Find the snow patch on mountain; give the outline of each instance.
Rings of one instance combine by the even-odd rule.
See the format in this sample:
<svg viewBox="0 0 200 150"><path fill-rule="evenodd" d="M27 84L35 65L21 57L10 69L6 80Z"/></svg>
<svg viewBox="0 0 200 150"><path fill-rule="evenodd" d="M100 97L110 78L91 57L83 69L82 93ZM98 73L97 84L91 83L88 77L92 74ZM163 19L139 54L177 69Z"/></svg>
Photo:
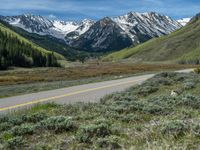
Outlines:
<svg viewBox="0 0 200 150"><path fill-rule="evenodd" d="M177 20L182 26L184 26L192 19L190 18L184 18Z"/></svg>
<svg viewBox="0 0 200 150"><path fill-rule="evenodd" d="M3 17L3 20L14 26L21 28L31 33L35 33L41 35L50 35L60 39L65 39L65 37L68 33L76 31L80 35L87 31L94 22L94 21L86 19L80 22L70 21L51 20L41 16L37 16L26 14L24 15Z"/></svg>
<svg viewBox="0 0 200 150"><path fill-rule="evenodd" d="M79 24L75 22L70 21L68 22L55 20L54 22L53 20L53 22L54 27L52 28L58 31L62 32L66 34L77 29L79 26Z"/></svg>
<svg viewBox="0 0 200 150"><path fill-rule="evenodd" d="M150 36L151 37L155 37L160 36L171 33L171 32L176 30L182 26L181 24L167 16L161 15L154 12L146 13L131 12L127 14L126 15L112 18L129 36L134 42L136 35L139 31L141 34L145 34Z"/></svg>

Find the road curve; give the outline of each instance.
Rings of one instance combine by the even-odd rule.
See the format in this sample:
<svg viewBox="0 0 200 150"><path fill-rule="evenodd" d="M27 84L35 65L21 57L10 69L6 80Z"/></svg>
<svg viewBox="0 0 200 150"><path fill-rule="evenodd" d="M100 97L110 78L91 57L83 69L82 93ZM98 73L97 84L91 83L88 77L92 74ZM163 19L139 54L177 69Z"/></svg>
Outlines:
<svg viewBox="0 0 200 150"><path fill-rule="evenodd" d="M30 107L36 104L41 103L54 102L60 104L67 104L79 102L97 102L104 96L111 93L116 92L122 91L134 85L139 84L150 78L154 76L154 74L147 74L149 75L144 75L131 77L122 79L106 81L97 83L88 84L76 86L65 88L47 91L29 94L18 96L6 98L1 98L0 101L0 114L2 114L19 109L26 108ZM186 69L188 70L183 70L177 72L189 72L193 70L191 69Z"/></svg>

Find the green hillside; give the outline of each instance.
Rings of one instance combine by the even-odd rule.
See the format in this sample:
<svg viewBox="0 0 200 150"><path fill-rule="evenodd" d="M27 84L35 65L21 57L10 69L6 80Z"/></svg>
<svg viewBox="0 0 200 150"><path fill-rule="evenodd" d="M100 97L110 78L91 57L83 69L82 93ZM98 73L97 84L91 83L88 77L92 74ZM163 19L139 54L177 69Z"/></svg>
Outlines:
<svg viewBox="0 0 200 150"><path fill-rule="evenodd" d="M65 59L62 55L48 51L40 47L35 44L24 38L7 27L1 23L0 24L0 69L5 69L10 66L29 67L35 66L36 67L55 66L59 66L57 59Z"/></svg>
<svg viewBox="0 0 200 150"><path fill-rule="evenodd" d="M158 38L153 39L143 44L137 45L139 46L124 49L118 52L113 53L103 58L103 60L110 60L131 59L136 61L137 62L145 62L168 61L182 63L188 63L199 64L200 62L200 20L198 16L198 14L188 25L176 31L169 35Z"/></svg>

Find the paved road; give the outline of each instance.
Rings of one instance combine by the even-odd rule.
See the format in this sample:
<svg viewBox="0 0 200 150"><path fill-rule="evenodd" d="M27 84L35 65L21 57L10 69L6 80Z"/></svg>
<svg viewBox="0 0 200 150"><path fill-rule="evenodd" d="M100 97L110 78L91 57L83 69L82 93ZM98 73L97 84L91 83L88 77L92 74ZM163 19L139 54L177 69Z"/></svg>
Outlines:
<svg viewBox="0 0 200 150"><path fill-rule="evenodd" d="M111 93L125 90L125 89L137 84L139 84L150 78L154 76L154 74L147 74L149 75L144 75L126 78L122 79L107 81L96 83L82 85L59 89L30 94L0 99L0 114L6 113L17 109L27 108L39 103L55 102L56 103L62 104L66 104L78 102L97 102L104 96ZM189 72L193 69L188 69L186 70L182 70L178 72Z"/></svg>

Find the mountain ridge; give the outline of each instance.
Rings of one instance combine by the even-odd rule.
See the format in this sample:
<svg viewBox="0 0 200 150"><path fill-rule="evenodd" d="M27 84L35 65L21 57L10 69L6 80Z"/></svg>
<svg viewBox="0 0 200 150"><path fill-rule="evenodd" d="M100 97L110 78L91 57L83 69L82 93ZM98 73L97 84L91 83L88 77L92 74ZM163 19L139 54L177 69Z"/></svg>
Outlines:
<svg viewBox="0 0 200 150"><path fill-rule="evenodd" d="M101 25L97 26L97 22L104 20L106 17L102 19L95 21L87 19L80 21L81 22L51 20L47 18L41 16L27 15L0 17L3 20L14 26L19 27L31 33L35 33L41 35L50 35L57 38L65 40L66 44L72 47L78 48L82 50L89 51L100 52L117 50L144 42L150 39L155 37L159 37L170 33L182 27L182 25L175 20L171 19L170 17L153 12L145 13L130 12L124 15L116 17L107 17L111 20L117 24L113 28L118 28L118 34L112 34L113 29L108 27L110 30L101 30L108 33L101 33L105 35L100 37L101 34L94 35L94 33L102 32L97 28L101 28ZM125 38L125 42L122 47L116 48L116 42L119 41L118 35L121 38L122 42ZM86 37L92 33L90 32L94 32L93 34L96 38L90 37ZM104 43L104 45L108 45L106 47L99 43ZM107 34L114 36L104 36ZM107 40L109 42L103 42ZM131 39L132 42L128 41ZM125 34L127 36L124 38Z"/></svg>
<svg viewBox="0 0 200 150"><path fill-rule="evenodd" d="M90 28L89 30L88 30L78 38L71 42L70 44L72 47L74 46L78 48L86 48L87 51L101 51L106 49L107 51L118 50L121 48L120 46L122 43L124 48L129 46L134 45L134 46L149 40L153 38L162 36L170 33L182 27L182 25L175 20L174 20L167 16L161 15L157 13L153 12L147 13L139 13L131 12L127 14L126 15L112 18L108 17L102 19L96 22L104 22L106 18L112 22L116 24L117 25L112 27L114 27L118 26L118 34L116 34L122 37L127 36L125 39L125 44L124 42L124 38L121 38L123 42L120 42L119 43L117 48L115 44L118 40L119 39L115 36L111 37L108 35L112 34L112 29L108 30L99 30L102 26L101 27L102 24L97 25L97 23L93 24ZM98 45L100 45L105 41L109 41L105 44L109 44L106 48ZM128 39L132 39L130 43ZM93 34L93 37L89 36ZM100 35L104 34L104 36ZM104 31L104 33L100 33L103 32Z"/></svg>
<svg viewBox="0 0 200 150"><path fill-rule="evenodd" d="M69 33L76 30L76 29L84 24L85 23L86 25L89 21L86 19L80 22L72 21L54 20L49 19L39 15L23 14L24 15L12 16L1 16L0 19L7 22L12 25L18 27L19 27L27 31L27 32L34 33L41 35L51 35L57 38L62 39ZM84 30L86 30L85 28ZM92 21L91 22L92 24Z"/></svg>

